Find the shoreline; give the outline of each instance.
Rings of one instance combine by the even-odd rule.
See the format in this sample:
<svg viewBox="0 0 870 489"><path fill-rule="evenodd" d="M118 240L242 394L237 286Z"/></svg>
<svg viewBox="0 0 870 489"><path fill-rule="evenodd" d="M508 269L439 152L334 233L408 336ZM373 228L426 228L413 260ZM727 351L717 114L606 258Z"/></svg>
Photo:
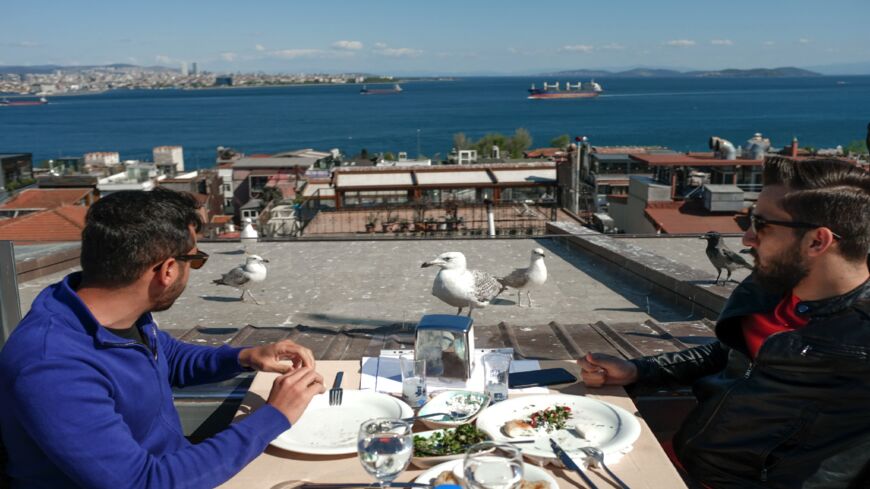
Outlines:
<svg viewBox="0 0 870 489"><path fill-rule="evenodd" d="M68 92L62 92L50 94L25 94L0 92L0 98L16 99L44 97L48 99L53 97L83 96L126 91L158 91L169 90L186 91L232 89L249 89L283 87L328 86L348 86L381 85L408 84L423 82L450 82L455 81L457 77L447 78L419 79L401 79L390 81L339 83L298 83L255 85L221 86L187 87L119 88L103 90Z"/></svg>

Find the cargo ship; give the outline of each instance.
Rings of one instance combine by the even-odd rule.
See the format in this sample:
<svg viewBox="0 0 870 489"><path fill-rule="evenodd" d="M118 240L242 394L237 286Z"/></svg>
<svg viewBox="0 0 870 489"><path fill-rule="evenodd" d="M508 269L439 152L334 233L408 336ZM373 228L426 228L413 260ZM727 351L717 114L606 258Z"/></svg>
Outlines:
<svg viewBox="0 0 870 489"><path fill-rule="evenodd" d="M603 90L601 86L593 80L587 83L575 83L577 84L566 83L564 90L560 89L559 81L554 84L543 83L543 88L536 88L534 83L528 91L529 93L528 99L557 99L588 98L597 97Z"/></svg>
<svg viewBox="0 0 870 489"><path fill-rule="evenodd" d="M5 98L0 101L0 106L23 106L44 105L49 103L46 98L43 97L37 100L10 100Z"/></svg>
<svg viewBox="0 0 870 489"><path fill-rule="evenodd" d="M366 85L360 90L360 94L365 95L373 95L396 94L400 93L403 91L399 84L395 84L392 88L378 88L368 89Z"/></svg>

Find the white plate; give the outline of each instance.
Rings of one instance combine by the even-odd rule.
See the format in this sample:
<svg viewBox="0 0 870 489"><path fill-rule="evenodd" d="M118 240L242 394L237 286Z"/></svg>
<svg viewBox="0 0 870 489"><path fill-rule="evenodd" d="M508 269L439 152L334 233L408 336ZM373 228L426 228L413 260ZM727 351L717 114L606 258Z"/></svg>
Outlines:
<svg viewBox="0 0 870 489"><path fill-rule="evenodd" d="M472 422L489 403L489 397L486 393L464 390L447 390L437 394L424 405L418 413L418 416L434 413L450 413L462 407L462 403L458 400L462 398L475 400L479 406L477 409L471 410L465 413L463 418L452 421L441 421L440 418L422 418L421 421L431 428L450 428L459 426L463 424Z"/></svg>
<svg viewBox="0 0 870 489"><path fill-rule="evenodd" d="M568 453L584 446L596 446L612 459L618 459L619 454L629 451L640 434L641 428L637 419L627 411L617 406L586 397L560 394L545 395L525 396L506 400L488 407L478 416L477 426L495 441L511 442L512 438L508 436L501 430L505 423L515 419L526 419L534 412L558 405L571 407L572 415L568 422L568 426L576 426L586 439L582 440L567 430L559 430L549 433L540 430L533 436L522 439L534 438L535 442L516 445L529 457L540 459L557 459L549 444L549 437L554 438Z"/></svg>
<svg viewBox="0 0 870 489"><path fill-rule="evenodd" d="M344 389L341 406L329 406L328 392L315 396L297 423L272 441L270 445L283 449L301 453L320 455L328 455L356 453L359 428L364 421L374 418L400 418L413 416L413 411L410 406L398 399L388 395L376 392Z"/></svg>
<svg viewBox="0 0 870 489"><path fill-rule="evenodd" d="M440 464L426 471L416 478L414 482L428 484L441 473L445 471L452 471L459 479L464 479L462 469L463 459L457 459ZM558 483L547 471L539 467L524 462L524 474L523 479L529 482L545 481L550 485L550 489L558 489Z"/></svg>

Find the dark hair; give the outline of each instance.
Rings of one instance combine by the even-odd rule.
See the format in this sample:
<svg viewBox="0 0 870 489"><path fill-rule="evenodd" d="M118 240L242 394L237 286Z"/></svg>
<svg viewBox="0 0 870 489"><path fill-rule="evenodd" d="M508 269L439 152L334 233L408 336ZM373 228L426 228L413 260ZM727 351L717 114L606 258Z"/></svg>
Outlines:
<svg viewBox="0 0 870 489"><path fill-rule="evenodd" d="M199 204L192 195L158 187L151 191L119 191L102 198L92 205L87 213L85 227L82 233L81 264L83 271L83 284L107 287L120 287L134 282L150 267L168 258L184 254L196 244L189 231L192 225L197 232L201 229L202 221L198 212Z"/></svg>
<svg viewBox="0 0 870 489"><path fill-rule="evenodd" d="M763 185L783 185L788 189L782 203L784 209L794 220L826 226L842 237L837 243L840 253L847 259L853 261L865 261L870 250L870 174L858 167L839 159L819 159L796 161L785 158L770 158L764 162ZM799 233L807 231L794 230Z"/></svg>

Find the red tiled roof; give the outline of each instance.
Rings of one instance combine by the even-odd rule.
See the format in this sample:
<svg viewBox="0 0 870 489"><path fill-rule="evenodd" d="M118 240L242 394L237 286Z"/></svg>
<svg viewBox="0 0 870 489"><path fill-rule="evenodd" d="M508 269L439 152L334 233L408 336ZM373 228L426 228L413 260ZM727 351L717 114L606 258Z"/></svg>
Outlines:
<svg viewBox="0 0 870 489"><path fill-rule="evenodd" d="M657 146L592 146L592 152L600 154L622 154L627 153L644 154L651 150L661 150L665 147Z"/></svg>
<svg viewBox="0 0 870 489"><path fill-rule="evenodd" d="M532 158L553 157L559 153L565 151L561 148L556 148L548 147L546 148L539 148L527 151L523 154L527 158Z"/></svg>
<svg viewBox="0 0 870 489"><path fill-rule="evenodd" d="M234 216L224 215L216 215L211 218L211 223L220 225L225 224L232 221L233 217Z"/></svg>
<svg viewBox="0 0 870 489"><path fill-rule="evenodd" d="M734 219L734 213L711 213L704 208L702 201L689 201L687 202L662 202L650 203L645 210L645 215L662 233L673 234L691 234L695 233L700 234L710 231L717 231L721 233L743 233Z"/></svg>
<svg viewBox="0 0 870 489"><path fill-rule="evenodd" d="M643 162L650 166L734 166L738 165L747 166L759 166L763 165L763 160L728 160L716 159L711 156L703 156L699 155L695 156L682 154L635 154L633 153L629 155L632 159Z"/></svg>
<svg viewBox="0 0 870 489"><path fill-rule="evenodd" d="M73 206L69 205L47 210L26 215L21 217L0 222L0 240L11 240L18 244L47 242L80 241L88 206Z"/></svg>
<svg viewBox="0 0 870 489"><path fill-rule="evenodd" d="M63 205L73 205L85 198L93 189L71 188L69 189L28 189L19 193L0 205L0 209L50 209L59 207Z"/></svg>

